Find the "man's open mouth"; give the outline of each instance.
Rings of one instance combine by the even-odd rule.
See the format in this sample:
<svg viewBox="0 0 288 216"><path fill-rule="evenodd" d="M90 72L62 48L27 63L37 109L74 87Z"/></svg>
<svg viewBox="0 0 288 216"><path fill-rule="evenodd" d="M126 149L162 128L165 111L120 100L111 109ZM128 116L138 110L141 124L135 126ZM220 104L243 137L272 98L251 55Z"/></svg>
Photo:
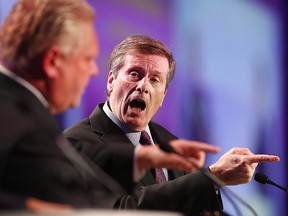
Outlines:
<svg viewBox="0 0 288 216"><path fill-rule="evenodd" d="M133 111L141 112L142 111L146 108L146 104L145 101L144 101L141 99L135 99L131 101L129 105Z"/></svg>

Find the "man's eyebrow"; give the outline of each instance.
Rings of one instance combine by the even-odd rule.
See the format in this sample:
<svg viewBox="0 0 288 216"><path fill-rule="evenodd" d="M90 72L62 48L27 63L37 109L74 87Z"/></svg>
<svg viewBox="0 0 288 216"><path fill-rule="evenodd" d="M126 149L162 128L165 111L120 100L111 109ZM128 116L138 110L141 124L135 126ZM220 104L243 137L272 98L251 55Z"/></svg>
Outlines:
<svg viewBox="0 0 288 216"><path fill-rule="evenodd" d="M130 66L132 67L128 68L128 71L136 70L142 72L146 71L145 70L142 66L134 65L135 66Z"/></svg>
<svg viewBox="0 0 288 216"><path fill-rule="evenodd" d="M130 67L130 69L129 67L127 71L130 72L134 70L139 72L143 73L147 70L145 68L139 65L134 65ZM165 72L161 71L155 69L154 71L153 69L153 73L160 75L166 75Z"/></svg>
<svg viewBox="0 0 288 216"><path fill-rule="evenodd" d="M166 75L165 72L157 70L153 70L154 73L162 75Z"/></svg>

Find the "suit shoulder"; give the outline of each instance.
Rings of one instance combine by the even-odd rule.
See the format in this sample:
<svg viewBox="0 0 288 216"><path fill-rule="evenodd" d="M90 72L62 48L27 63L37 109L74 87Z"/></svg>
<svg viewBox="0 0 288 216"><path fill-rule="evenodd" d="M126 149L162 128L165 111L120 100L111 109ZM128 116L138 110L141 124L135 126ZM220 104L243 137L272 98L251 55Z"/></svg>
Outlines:
<svg viewBox="0 0 288 216"><path fill-rule="evenodd" d="M101 143L100 136L101 138L101 134L96 133L92 128L88 117L80 122L73 125L69 127L62 132L65 137L69 139L71 143L79 142L83 144L81 145L89 145L92 143Z"/></svg>
<svg viewBox="0 0 288 216"><path fill-rule="evenodd" d="M1 102L0 111L0 117L1 121L0 123L1 137L5 135L8 137L11 137L20 136L26 132L31 130L37 128L37 125L30 116L31 116L31 110L24 102L23 104L21 100L16 100L9 98L0 96L0 104ZM3 142L2 138L1 139Z"/></svg>
<svg viewBox="0 0 288 216"><path fill-rule="evenodd" d="M91 130L91 126L90 125L89 120L90 119L86 118L81 121L67 128L63 131L63 134L68 137L71 136L72 136L79 131Z"/></svg>

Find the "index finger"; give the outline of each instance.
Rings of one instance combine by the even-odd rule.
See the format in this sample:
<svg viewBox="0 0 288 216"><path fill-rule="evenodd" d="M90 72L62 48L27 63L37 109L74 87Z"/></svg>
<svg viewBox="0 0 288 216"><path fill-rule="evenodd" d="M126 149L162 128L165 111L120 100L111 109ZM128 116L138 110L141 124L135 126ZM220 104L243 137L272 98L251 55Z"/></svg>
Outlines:
<svg viewBox="0 0 288 216"><path fill-rule="evenodd" d="M256 163L269 162L276 162L280 161L280 158L279 157L274 155L261 154L257 154L255 155L251 155L245 156L245 159L248 164Z"/></svg>
<svg viewBox="0 0 288 216"><path fill-rule="evenodd" d="M182 139L177 139L169 142L169 143L178 153L183 154L189 154L201 151L211 153L215 153L219 152L220 148L216 146L213 146L209 144L203 142L193 141ZM161 145L160 146L161 148Z"/></svg>
<svg viewBox="0 0 288 216"><path fill-rule="evenodd" d="M193 141L189 141L193 147L195 147L197 150L206 152L215 153L219 152L220 148L218 146L214 146L203 142Z"/></svg>

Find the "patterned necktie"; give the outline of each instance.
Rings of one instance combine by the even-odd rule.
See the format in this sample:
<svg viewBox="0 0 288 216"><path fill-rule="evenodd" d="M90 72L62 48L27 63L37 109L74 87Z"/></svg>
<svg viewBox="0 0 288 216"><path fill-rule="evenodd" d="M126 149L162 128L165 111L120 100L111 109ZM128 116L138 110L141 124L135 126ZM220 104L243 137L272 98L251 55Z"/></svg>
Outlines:
<svg viewBox="0 0 288 216"><path fill-rule="evenodd" d="M167 181L163 171L161 168L155 168L155 179L157 183L161 183ZM144 145L148 145L152 144L151 139L148 133L145 130L141 132L140 140L140 144Z"/></svg>

